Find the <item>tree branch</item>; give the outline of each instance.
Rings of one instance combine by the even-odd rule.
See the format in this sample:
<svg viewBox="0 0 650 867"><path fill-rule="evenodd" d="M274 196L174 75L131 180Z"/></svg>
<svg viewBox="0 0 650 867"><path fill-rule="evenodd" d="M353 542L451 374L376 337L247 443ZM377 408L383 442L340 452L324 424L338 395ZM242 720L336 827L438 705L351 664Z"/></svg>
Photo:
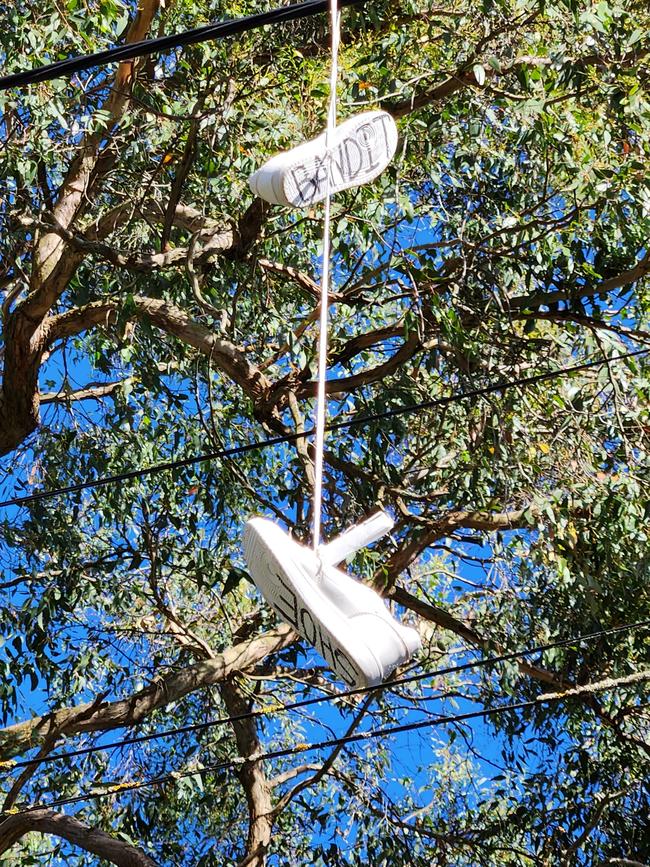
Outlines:
<svg viewBox="0 0 650 867"><path fill-rule="evenodd" d="M70 230L50 217L43 222L35 224L32 220L23 221L32 229L34 225L47 227L62 239L79 256L91 255L104 260L116 267L139 273L147 273L172 267L186 262L189 251L189 247L178 247L159 252L132 252L124 253L104 242L91 239L87 236ZM209 233L202 231L196 236L203 239L204 247L192 257L195 263L209 262L216 253L230 250L238 243L234 232L229 229Z"/></svg>
<svg viewBox="0 0 650 867"><path fill-rule="evenodd" d="M239 754L245 761L236 771L246 796L249 815L249 825L245 856L239 863L239 867L262 867L266 862L266 854L270 842L274 818L271 795L272 787L266 776L263 762L255 758L262 750L258 735L256 719L250 718L238 719L232 723ZM235 717L248 713L251 708L251 702L231 678L221 684L220 690L229 714Z"/></svg>
<svg viewBox="0 0 650 867"><path fill-rule="evenodd" d="M605 330L632 340L637 340L643 342L650 341L650 331L634 328L629 328L604 319L600 319L568 310L557 311L521 313L512 315L513 319L535 320L536 319L559 323L568 322L587 327L594 331Z"/></svg>
<svg viewBox="0 0 650 867"><path fill-rule="evenodd" d="M40 393L40 404L75 402L90 399L99 400L114 393L128 383L132 381L132 376L120 381L104 383L91 383L84 387L73 391L62 390L57 392L45 393Z"/></svg>
<svg viewBox="0 0 650 867"><path fill-rule="evenodd" d="M474 529L486 532L513 529L529 524L524 517L527 508L507 512L494 513L475 511L451 511L430 522L428 526L399 548L388 560L385 567L385 573L395 579L417 559L423 551L440 539L447 537L460 528Z"/></svg>
<svg viewBox="0 0 650 867"><path fill-rule="evenodd" d="M310 276L296 268L262 258L257 260L256 264L264 270L287 276L309 293L309 295L318 300L320 296L320 286ZM330 298L338 297L336 293L333 293Z"/></svg>
<svg viewBox="0 0 650 867"><path fill-rule="evenodd" d="M326 385L326 393L349 392L361 387L383 379L393 373L415 355L420 347L420 341L418 335L412 334L408 339L387 361L368 370L362 371L351 376L328 381ZM317 384L314 380L301 385L298 389L297 396L301 398L316 396Z"/></svg>
<svg viewBox="0 0 650 867"><path fill-rule="evenodd" d="M291 644L295 639L295 633L287 625L280 625L275 629L229 648L212 659L199 661L181 670L159 676L150 685L128 697L111 702L92 702L60 710L0 729L0 757L4 760L23 753L42 744L51 732L56 731L62 738L83 732L104 731L136 725L157 709L179 700L189 694L224 681L234 673L248 670L261 662L269 655Z"/></svg>
<svg viewBox="0 0 650 867"><path fill-rule="evenodd" d="M614 731L621 739L633 744L650 756L650 745L624 731L614 718L606 713L595 697L595 693L606 689L650 680L650 670L641 671L621 678L609 679L590 684L578 685L562 678L562 676L520 659L516 664L521 674L554 687L557 692L545 694L539 697L539 701L551 700L555 698L575 696L581 699L605 725ZM444 629L452 632L482 650L487 647L488 642L470 626L464 623L445 610L419 599L400 586L395 585L388 595L394 601L417 614L422 618L434 623ZM502 647L492 644L498 652L502 652Z"/></svg>
<svg viewBox="0 0 650 867"><path fill-rule="evenodd" d="M135 296L132 300L134 318L146 319L161 330L200 351L229 376L260 406L268 399L271 384L264 375L235 344L214 334L212 330L195 320L184 310L164 301L143 296ZM53 317L48 322L49 343L80 333L95 325L111 321L120 307L117 301L104 302L98 301Z"/></svg>
<svg viewBox="0 0 650 867"><path fill-rule="evenodd" d="M89 827L73 817L57 813L50 810L38 810L7 817L0 825L0 854L5 852L23 836L34 831L59 837L80 848L118 867L156 867L156 862L146 855L143 850L114 837L99 829Z"/></svg>
<svg viewBox="0 0 650 867"><path fill-rule="evenodd" d="M44 351L58 340L82 333L92 327L113 322L121 305L118 300L92 302L85 306L46 318L42 323L33 321L20 307L11 314L5 329L5 353L2 389L0 393L0 455L10 452L39 426L40 394L38 384L38 375ZM244 352L230 341L216 335L207 327L193 319L185 310L163 301L137 295L132 301L133 311L131 318L142 318L166 333L201 352L243 389L253 402L259 414L270 418L276 411L269 399L271 383L258 367L249 361Z"/></svg>
<svg viewBox="0 0 650 867"><path fill-rule="evenodd" d="M112 164L112 160L105 161L105 165L99 168L102 151L112 148L109 132L121 116L128 102L130 85L133 79L137 61L130 60L119 64L110 93L101 108L108 118L100 128L85 136L80 145L57 195L53 216L56 222L67 229L92 203L91 194ZM65 248L63 240L55 232L47 231L36 241L32 271L31 292L23 304L25 315L39 322L66 287L80 260L77 252L74 256ZM161 0L141 0L134 18L128 29L125 41L129 43L142 40L146 35L159 8Z"/></svg>
<svg viewBox="0 0 650 867"><path fill-rule="evenodd" d="M583 298L608 293L640 280L650 272L650 249L644 256L631 268L590 287L583 286L567 290L559 290L551 292L535 293L524 296L520 296L509 299L508 303L509 309L517 309L536 308L568 300L574 297Z"/></svg>
<svg viewBox="0 0 650 867"><path fill-rule="evenodd" d="M301 792L317 783L330 771L339 755L344 748L344 744L338 744L331 752L327 758L320 767L311 777L298 783L295 787L285 794L275 807L273 811L274 818L277 818L292 800ZM375 694L371 692L365 698L359 710L344 733L343 737L346 738L354 732L362 720L369 706L375 698Z"/></svg>
<svg viewBox="0 0 650 867"><path fill-rule="evenodd" d="M415 91L410 98L398 102L386 101L382 102L382 108L390 112L394 117L399 118L438 102L444 101L459 91L471 87L481 87L472 68L473 63L478 59L478 52L474 51L471 63L466 63L441 83L430 89ZM512 63L498 71L487 63L483 65L486 81L518 73L527 69L550 68L554 61L551 57L531 56L521 56ZM574 67L587 68L593 66L609 67L614 64L624 68L628 67L640 58L648 49L646 45L630 52L622 58L610 61L597 54L586 55L567 61Z"/></svg>
<svg viewBox="0 0 650 867"><path fill-rule="evenodd" d="M284 772L279 774L269 781L269 785L274 788L287 782L304 773L311 771L319 771L322 765L314 763L308 763L291 768Z"/></svg>

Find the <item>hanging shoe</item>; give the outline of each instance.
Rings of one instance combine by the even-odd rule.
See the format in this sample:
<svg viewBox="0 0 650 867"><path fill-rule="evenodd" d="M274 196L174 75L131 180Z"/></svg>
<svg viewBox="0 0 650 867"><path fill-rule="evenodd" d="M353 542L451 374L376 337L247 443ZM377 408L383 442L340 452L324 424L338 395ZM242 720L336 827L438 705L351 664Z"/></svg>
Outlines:
<svg viewBox="0 0 650 867"><path fill-rule="evenodd" d="M329 158L325 146L325 133L312 140L271 158L249 178L249 185L253 193L271 203L296 207L307 207L325 198L327 172L329 163L331 194L372 181L387 167L396 150L398 134L394 119L386 111L372 111L353 116L334 129Z"/></svg>
<svg viewBox="0 0 650 867"><path fill-rule="evenodd" d="M335 563L384 534L393 523L385 513L379 513L368 521L358 525L321 549L319 558L314 551L294 541L278 526L268 519L256 517L247 521L244 533L244 553L253 580L269 604L321 654L328 664L349 687L366 687L378 685L399 665L406 661L421 648L419 636L415 630L401 625L392 617L380 595L335 567Z"/></svg>

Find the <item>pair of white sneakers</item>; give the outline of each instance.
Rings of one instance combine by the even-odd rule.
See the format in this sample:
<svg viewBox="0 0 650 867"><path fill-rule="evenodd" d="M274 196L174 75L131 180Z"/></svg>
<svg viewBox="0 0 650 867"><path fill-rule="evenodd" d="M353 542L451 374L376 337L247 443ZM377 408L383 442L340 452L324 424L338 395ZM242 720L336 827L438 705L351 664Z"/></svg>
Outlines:
<svg viewBox="0 0 650 867"><path fill-rule="evenodd" d="M270 203L296 207L307 207L325 198L327 190L326 179L329 170L331 194L372 181L387 167L396 150L398 134L394 119L385 111L364 112L349 119L335 128L329 149L326 149L326 133L289 151L275 155L249 178L249 185L253 192Z"/></svg>
<svg viewBox="0 0 650 867"><path fill-rule="evenodd" d="M267 601L283 619L314 647L348 687L370 687L380 684L396 667L405 662L420 649L420 637L414 629L401 625L390 613L380 596L336 567L346 557L382 536L392 528L393 522L385 512L379 512L319 549L319 555L291 539L279 526L267 519L255 517L246 522L244 534L244 553L253 580Z"/></svg>
<svg viewBox="0 0 650 867"><path fill-rule="evenodd" d="M316 649L348 687L370 687L380 684L399 665L406 661L420 649L420 638L415 630L401 625L389 612L380 596L336 567L351 554L381 537L392 528L393 522L385 512L378 513L320 548L318 554L294 541L278 525L258 516L247 521L244 533L244 552L251 576L267 601L283 619ZM269 202L286 206L307 207L325 198L328 187L331 194L371 181L385 169L396 151L398 135L394 119L384 111L372 111L349 119L335 129L327 149L325 134L287 152L276 155L250 177L249 184L254 193Z"/></svg>

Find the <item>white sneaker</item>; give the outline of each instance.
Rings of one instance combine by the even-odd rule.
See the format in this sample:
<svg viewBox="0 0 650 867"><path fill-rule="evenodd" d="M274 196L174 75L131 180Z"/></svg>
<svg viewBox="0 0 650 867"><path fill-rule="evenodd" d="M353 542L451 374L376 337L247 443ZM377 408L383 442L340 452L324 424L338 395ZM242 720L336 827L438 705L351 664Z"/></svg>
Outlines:
<svg viewBox="0 0 650 867"><path fill-rule="evenodd" d="M328 664L349 687L370 687L380 684L399 665L407 661L420 647L420 638L415 630L401 625L393 618L379 595L324 560L320 561L314 552L292 540L281 528L267 519L256 517L246 523L244 534L244 550L251 576L269 604L321 654Z"/></svg>
<svg viewBox="0 0 650 867"><path fill-rule="evenodd" d="M249 178L249 185L253 193L271 203L299 207L307 207L325 198L326 192L327 164L329 163L331 194L372 181L387 167L395 152L399 135L393 118L386 111L371 111L348 119L335 129L328 160L325 144L325 133L312 140L271 158Z"/></svg>

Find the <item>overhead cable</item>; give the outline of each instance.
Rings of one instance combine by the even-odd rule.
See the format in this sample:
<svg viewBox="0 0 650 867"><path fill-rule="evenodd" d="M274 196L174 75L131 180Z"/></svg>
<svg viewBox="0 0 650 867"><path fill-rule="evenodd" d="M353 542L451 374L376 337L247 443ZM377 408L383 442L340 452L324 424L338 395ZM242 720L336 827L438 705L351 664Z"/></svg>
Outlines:
<svg viewBox="0 0 650 867"><path fill-rule="evenodd" d="M96 67L166 52L172 49L240 34L266 25L277 24L312 16L328 10L328 0L306 0L304 2L276 8L268 11L236 19L213 23L180 33L126 44L87 55L70 58L33 69L19 72L0 77L0 90L21 87L34 83L61 78ZM338 8L362 5L366 0L338 0Z"/></svg>
<svg viewBox="0 0 650 867"><path fill-rule="evenodd" d="M417 413L429 409L447 406L477 397L481 397L519 387L524 387L560 378L579 372L650 353L649 347L602 359L598 359L526 377L505 380L459 393L381 412L355 416L348 420L329 424L325 429L329 432L349 429L381 421ZM184 468L208 461L229 458L281 444L293 443L313 436L314 428L305 431L290 433L229 448L218 450L103 477L0 501L0 507L21 506L29 503L138 478L142 478L171 470ZM330 385L335 389L336 381L330 381Z"/></svg>
<svg viewBox="0 0 650 867"><path fill-rule="evenodd" d="M565 693L543 694L534 699L452 715L438 715L434 718L361 732L310 744L303 744L259 754L251 757L229 760L185 771L173 772L146 780L109 784L105 790L87 792L74 796L57 799L44 803L12 808L0 816L10 814L24 815L39 810L56 808L74 804L99 800L127 792L164 785L192 777L202 777L210 773L232 770L247 762L271 760L363 742L381 739L404 733L482 718L492 718L504 713L534 708L572 698L571 691ZM591 686L591 692L614 689L617 685L609 680ZM647 679L648 672L640 672L627 678L629 683Z"/></svg>
<svg viewBox="0 0 650 867"><path fill-rule="evenodd" d="M11 769L46 764L168 737L202 731L215 727L278 714L373 692L384 691L431 678L436 678L523 658L551 650L643 628L650 627L650 619L599 630L585 634L557 640L527 649L513 651L452 666L418 673L385 681L378 686L360 687L301 700L286 704L259 708L248 712L156 732L133 736L109 743L79 748L68 752L11 762Z"/></svg>

